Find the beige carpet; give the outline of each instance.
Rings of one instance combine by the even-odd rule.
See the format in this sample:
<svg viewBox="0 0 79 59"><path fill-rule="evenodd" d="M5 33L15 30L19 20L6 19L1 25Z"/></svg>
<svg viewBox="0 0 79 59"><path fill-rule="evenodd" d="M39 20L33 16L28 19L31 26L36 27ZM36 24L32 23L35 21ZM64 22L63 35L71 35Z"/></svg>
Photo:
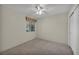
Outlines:
<svg viewBox="0 0 79 59"><path fill-rule="evenodd" d="M53 42L41 39L36 38L36 39L31 40L18 46L3 52L2 55L72 55L73 54L71 48L68 46L64 44Z"/></svg>

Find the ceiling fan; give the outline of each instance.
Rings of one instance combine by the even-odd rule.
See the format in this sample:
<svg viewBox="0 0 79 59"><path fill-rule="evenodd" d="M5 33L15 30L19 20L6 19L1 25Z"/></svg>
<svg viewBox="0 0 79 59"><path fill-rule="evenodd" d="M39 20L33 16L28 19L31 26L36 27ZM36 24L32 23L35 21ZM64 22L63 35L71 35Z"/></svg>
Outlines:
<svg viewBox="0 0 79 59"><path fill-rule="evenodd" d="M37 4L36 6L35 4L34 12L35 10L35 14L41 15L46 13L45 5L41 4Z"/></svg>

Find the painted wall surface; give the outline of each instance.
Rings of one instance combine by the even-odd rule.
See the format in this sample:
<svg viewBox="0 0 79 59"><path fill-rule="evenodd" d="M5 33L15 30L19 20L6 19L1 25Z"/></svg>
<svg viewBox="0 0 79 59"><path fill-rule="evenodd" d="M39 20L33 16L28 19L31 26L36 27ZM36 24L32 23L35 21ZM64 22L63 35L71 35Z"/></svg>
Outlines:
<svg viewBox="0 0 79 59"><path fill-rule="evenodd" d="M76 22L76 26L75 26L77 30L76 31L76 39L74 39L76 42L76 54L79 55L79 4L78 6L74 13L75 15L75 19L74 19Z"/></svg>
<svg viewBox="0 0 79 59"><path fill-rule="evenodd" d="M77 55L79 55L79 4L78 7L76 11L77 13L76 18L77 16L76 20L77 18Z"/></svg>
<svg viewBox="0 0 79 59"><path fill-rule="evenodd" d="M2 17L2 9L1 8L2 6L0 4L0 52L1 50L1 42L2 44L1 39L2 41L1 36L2 38L1 34L2 30L1 32L1 27L2 23L1 25Z"/></svg>
<svg viewBox="0 0 79 59"><path fill-rule="evenodd" d="M54 41L67 44L68 36L67 38L68 34L67 36L68 31L68 27L67 23L68 25L67 18L67 14L58 14L60 15L56 15L45 18L41 19L38 20L37 32L37 36L43 39L50 40L50 41Z"/></svg>
<svg viewBox="0 0 79 59"><path fill-rule="evenodd" d="M0 42L2 42L2 43L1 48L2 46L1 50L3 51L16 46L25 42L33 39L34 37L35 39L36 34L35 36L35 32L26 32L26 24L25 17L26 15L25 14L21 14L21 13L11 9L3 6L2 9L1 13L2 11L2 23L1 21L2 25L1 24L2 28L2 35L1 33L2 37L2 40L1 38L2 41L1 40Z"/></svg>

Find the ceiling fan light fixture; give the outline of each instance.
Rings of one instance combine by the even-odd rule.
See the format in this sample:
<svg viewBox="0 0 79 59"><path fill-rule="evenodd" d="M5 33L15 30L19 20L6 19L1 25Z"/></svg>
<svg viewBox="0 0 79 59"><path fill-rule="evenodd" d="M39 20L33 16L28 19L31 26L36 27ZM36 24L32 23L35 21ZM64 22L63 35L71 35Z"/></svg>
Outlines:
<svg viewBox="0 0 79 59"><path fill-rule="evenodd" d="M40 15L44 14L45 8L44 9L43 5L36 5L35 8L34 12L35 10L36 14Z"/></svg>

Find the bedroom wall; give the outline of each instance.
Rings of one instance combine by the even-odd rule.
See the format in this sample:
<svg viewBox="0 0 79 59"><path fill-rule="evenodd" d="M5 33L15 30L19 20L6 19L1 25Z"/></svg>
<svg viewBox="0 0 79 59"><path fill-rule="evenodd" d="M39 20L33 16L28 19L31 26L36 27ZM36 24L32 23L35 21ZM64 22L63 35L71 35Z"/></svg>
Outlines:
<svg viewBox="0 0 79 59"><path fill-rule="evenodd" d="M1 24L2 18L1 16L2 12L1 14L2 9L1 8L1 4L0 7L0 52L1 50Z"/></svg>
<svg viewBox="0 0 79 59"><path fill-rule="evenodd" d="M37 36L40 38L45 39L50 41L54 41L67 44L67 38L68 40L67 35L68 30L67 26L68 22L67 24L67 14L65 13L61 13L63 14L59 14L57 15L51 16L41 19L38 20L37 32Z"/></svg>
<svg viewBox="0 0 79 59"><path fill-rule="evenodd" d="M34 37L35 39L36 34L35 36L35 32L26 32L25 27L26 27L26 23L25 18L26 15L16 11L10 8L8 8L3 6L2 9L2 22L1 20L2 24L2 35L1 33L2 37L2 41L0 41L2 43L1 48L2 46L1 51L4 51L8 49L16 46L25 42L33 39Z"/></svg>

